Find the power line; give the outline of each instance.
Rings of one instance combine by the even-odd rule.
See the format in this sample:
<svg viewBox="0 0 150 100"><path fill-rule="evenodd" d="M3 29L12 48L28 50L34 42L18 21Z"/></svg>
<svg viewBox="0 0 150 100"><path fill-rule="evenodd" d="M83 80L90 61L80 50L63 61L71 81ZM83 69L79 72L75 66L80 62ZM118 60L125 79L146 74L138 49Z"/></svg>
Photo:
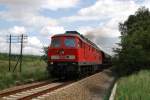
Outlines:
<svg viewBox="0 0 150 100"><path fill-rule="evenodd" d="M26 43L27 41L27 37L28 39L27 35L22 35L24 34L20 35L13 35L9 34L11 35L7 36L7 43L9 43L9 71L11 71L11 54L12 56L11 51L12 51L11 48L12 43L20 43L20 48L21 46L20 50L20 54L15 66L13 70L13 73L15 71L17 66L20 60L20 73L22 70L22 56L23 58L22 54L23 48L23 43Z"/></svg>

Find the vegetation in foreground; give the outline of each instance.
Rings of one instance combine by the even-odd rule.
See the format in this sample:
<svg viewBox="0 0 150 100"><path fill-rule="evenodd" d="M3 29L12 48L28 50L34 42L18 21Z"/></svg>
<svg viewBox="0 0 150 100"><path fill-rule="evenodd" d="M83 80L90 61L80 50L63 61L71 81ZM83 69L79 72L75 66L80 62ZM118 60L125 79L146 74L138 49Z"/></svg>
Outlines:
<svg viewBox="0 0 150 100"><path fill-rule="evenodd" d="M121 36L121 40L120 45L119 43L120 48L115 49L116 54L113 60L114 67L113 67L115 74L116 72L118 77L119 75L118 85L117 89L116 96L115 100L150 100L150 75L150 70L149 72L150 66L150 20L150 13L149 9L145 8L146 7L142 7L138 9L134 15L130 15L127 20L123 23L120 23L119 28L120 28Z"/></svg>
<svg viewBox="0 0 150 100"><path fill-rule="evenodd" d="M115 50L116 54L114 58L114 62L116 73L118 73L118 75L122 76L131 74L142 69L149 69L150 67L150 30L150 12L148 8L142 7L143 8L139 8L134 15L130 15L127 20L123 23L122 22L119 26L121 34L121 43L118 45L121 47Z"/></svg>
<svg viewBox="0 0 150 100"><path fill-rule="evenodd" d="M17 66L17 70L16 68L15 72L12 71L15 65L17 60L15 59L17 58L13 58L12 62L11 62L12 64L10 73L8 70L8 62L7 55L5 54L0 54L1 55L0 64L0 90L16 85L27 83L29 82L42 80L46 79L48 76L46 70L46 63L42 60L41 60L39 56L24 56L22 66L22 71L20 74L19 70L19 66Z"/></svg>
<svg viewBox="0 0 150 100"><path fill-rule="evenodd" d="M141 71L130 76L129 76L119 79L117 88L115 100L150 100L150 76L149 78L150 74L150 71L148 70L144 70L142 71Z"/></svg>

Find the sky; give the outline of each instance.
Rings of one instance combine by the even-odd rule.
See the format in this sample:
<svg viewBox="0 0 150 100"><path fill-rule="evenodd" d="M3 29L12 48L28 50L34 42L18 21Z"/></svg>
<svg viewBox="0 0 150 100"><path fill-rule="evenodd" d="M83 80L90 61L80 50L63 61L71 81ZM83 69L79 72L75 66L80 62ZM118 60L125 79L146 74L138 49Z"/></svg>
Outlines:
<svg viewBox="0 0 150 100"><path fill-rule="evenodd" d="M112 48L117 48L117 43L121 40L119 39L120 33L118 29L118 24L123 22L127 20L128 16L135 13L139 7L145 6L146 8L150 8L150 0L0 0L0 52L8 52L9 46L7 42L8 36L10 34L17 36L23 34L28 36L27 42L23 46L23 54L43 55L43 46L48 46L50 43L51 37L55 34L63 33L68 30L73 31L77 31L86 36L95 43L104 51L109 54L113 54ZM20 49L20 44L14 43L12 45L12 53L19 53Z"/></svg>

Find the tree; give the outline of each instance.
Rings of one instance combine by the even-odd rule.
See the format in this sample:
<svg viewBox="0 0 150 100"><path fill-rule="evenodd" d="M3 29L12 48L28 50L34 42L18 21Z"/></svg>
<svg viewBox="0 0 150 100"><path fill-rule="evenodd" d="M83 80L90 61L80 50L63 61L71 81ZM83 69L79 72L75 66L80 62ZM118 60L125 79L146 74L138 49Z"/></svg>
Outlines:
<svg viewBox="0 0 150 100"><path fill-rule="evenodd" d="M116 54L113 61L114 61L115 67L116 65L115 70L120 74L118 75L123 75L130 74L133 72L137 71L144 68L149 68L150 66L150 14L149 10L144 7L140 7L134 15L130 15L127 20L123 23L120 23L119 28L119 29L121 33L121 42L119 45L122 47L120 48L115 49Z"/></svg>
<svg viewBox="0 0 150 100"><path fill-rule="evenodd" d="M41 57L47 64L48 60L48 47L43 47L44 53L45 54Z"/></svg>

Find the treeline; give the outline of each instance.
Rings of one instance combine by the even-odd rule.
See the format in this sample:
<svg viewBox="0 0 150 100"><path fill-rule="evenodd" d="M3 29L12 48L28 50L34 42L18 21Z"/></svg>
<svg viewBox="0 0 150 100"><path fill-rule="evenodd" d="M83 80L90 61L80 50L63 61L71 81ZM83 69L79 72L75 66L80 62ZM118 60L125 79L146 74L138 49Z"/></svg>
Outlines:
<svg viewBox="0 0 150 100"><path fill-rule="evenodd" d="M118 48L114 50L116 54L114 58L113 57L114 71L119 74L118 75L122 76L123 75L128 75L138 71L142 69L149 69L150 67L150 13L149 9L145 8L146 7L141 7L136 11L134 15L130 15L127 20L123 23L120 23L119 25L119 29L121 33L121 43L119 43L119 48Z"/></svg>
<svg viewBox="0 0 150 100"><path fill-rule="evenodd" d="M23 55L23 60L26 61L31 61L38 60L42 60L42 57L37 55ZM7 53L0 53L0 60L8 60L9 58L9 54ZM11 56L11 60L15 60L13 61L17 60L20 55L16 54L12 54Z"/></svg>

